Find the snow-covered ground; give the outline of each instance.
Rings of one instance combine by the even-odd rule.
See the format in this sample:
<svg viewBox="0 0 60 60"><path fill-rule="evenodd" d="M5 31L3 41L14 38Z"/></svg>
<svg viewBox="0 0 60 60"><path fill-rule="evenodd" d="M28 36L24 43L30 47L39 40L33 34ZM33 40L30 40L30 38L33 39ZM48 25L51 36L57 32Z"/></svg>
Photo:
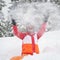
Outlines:
<svg viewBox="0 0 60 60"><path fill-rule="evenodd" d="M22 60L29 60L27 59L31 60L35 59L33 60L41 60L39 59L44 60L60 60L60 31L51 31L53 32L49 31L51 32L45 32L43 36L39 39L38 43L40 51L40 54L35 55L37 54L35 54L32 56L29 55L23 58L25 59ZM20 55L21 51L21 47L22 41L18 38L15 36L14 37L10 37L0 38L0 60L10 60L11 57L15 56Z"/></svg>
<svg viewBox="0 0 60 60"><path fill-rule="evenodd" d="M9 60L6 58L8 58L15 55L20 55L21 47L21 40L19 38L15 37L7 37L3 38L4 37L0 38L0 60Z"/></svg>

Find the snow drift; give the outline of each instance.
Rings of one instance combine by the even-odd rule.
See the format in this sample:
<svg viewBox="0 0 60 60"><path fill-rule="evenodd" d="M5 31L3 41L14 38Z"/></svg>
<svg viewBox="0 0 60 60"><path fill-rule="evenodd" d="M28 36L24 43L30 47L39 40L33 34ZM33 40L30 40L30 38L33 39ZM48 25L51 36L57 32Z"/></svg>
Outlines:
<svg viewBox="0 0 60 60"><path fill-rule="evenodd" d="M40 51L40 54L37 55L35 54L32 56L29 55L23 58L25 59L22 60L28 60L30 57L30 60L34 60L32 59L37 60L35 59L39 60L40 59L45 60L49 59L47 60L56 60L54 59L58 60L56 59L60 60L60 56L59 58L60 54L60 31L53 31L51 32L45 32L43 36L40 38L38 43ZM0 38L0 60L9 60L11 57L16 56L21 54L21 46L22 42L21 44L22 41L18 38L15 36L14 37L10 37Z"/></svg>
<svg viewBox="0 0 60 60"><path fill-rule="evenodd" d="M0 60L9 60L12 56L20 55L21 48L21 44L22 44L20 39L15 36L13 37L8 37L0 38ZM9 59L7 59L8 57Z"/></svg>

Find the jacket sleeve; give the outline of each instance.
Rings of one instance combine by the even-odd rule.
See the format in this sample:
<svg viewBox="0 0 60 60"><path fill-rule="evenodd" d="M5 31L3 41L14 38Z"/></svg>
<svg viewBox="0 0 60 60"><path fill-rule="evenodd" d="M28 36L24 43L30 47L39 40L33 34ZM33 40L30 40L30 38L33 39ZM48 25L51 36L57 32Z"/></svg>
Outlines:
<svg viewBox="0 0 60 60"><path fill-rule="evenodd" d="M18 29L16 25L13 25L13 31L14 35L18 36Z"/></svg>
<svg viewBox="0 0 60 60"><path fill-rule="evenodd" d="M41 27L37 34L37 38L39 39L44 33L46 28L46 22L44 22Z"/></svg>
<svg viewBox="0 0 60 60"><path fill-rule="evenodd" d="M14 35L15 35L21 39L23 39L25 36L25 34L21 32L19 32L16 24L15 20L12 20L13 27L12 25L13 29L13 31Z"/></svg>

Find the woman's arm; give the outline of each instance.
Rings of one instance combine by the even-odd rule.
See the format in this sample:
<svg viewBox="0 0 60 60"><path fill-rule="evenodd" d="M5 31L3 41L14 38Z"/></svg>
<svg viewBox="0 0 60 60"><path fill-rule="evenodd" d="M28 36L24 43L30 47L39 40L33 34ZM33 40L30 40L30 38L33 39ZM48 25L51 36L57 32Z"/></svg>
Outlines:
<svg viewBox="0 0 60 60"><path fill-rule="evenodd" d="M41 27L37 34L37 38L39 39L44 33L46 28L46 22L44 22Z"/></svg>
<svg viewBox="0 0 60 60"><path fill-rule="evenodd" d="M13 29L13 31L14 35L15 35L21 39L23 39L25 36L25 34L21 32L19 32L15 21L16 20L12 19Z"/></svg>

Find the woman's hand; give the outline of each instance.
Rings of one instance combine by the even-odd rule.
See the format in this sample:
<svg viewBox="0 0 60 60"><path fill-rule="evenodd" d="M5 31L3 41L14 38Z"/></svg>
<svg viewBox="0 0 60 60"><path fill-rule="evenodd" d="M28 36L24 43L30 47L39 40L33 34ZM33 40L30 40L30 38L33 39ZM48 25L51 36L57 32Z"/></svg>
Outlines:
<svg viewBox="0 0 60 60"><path fill-rule="evenodd" d="M16 25L16 23L14 19L12 19L12 24L15 25Z"/></svg>

